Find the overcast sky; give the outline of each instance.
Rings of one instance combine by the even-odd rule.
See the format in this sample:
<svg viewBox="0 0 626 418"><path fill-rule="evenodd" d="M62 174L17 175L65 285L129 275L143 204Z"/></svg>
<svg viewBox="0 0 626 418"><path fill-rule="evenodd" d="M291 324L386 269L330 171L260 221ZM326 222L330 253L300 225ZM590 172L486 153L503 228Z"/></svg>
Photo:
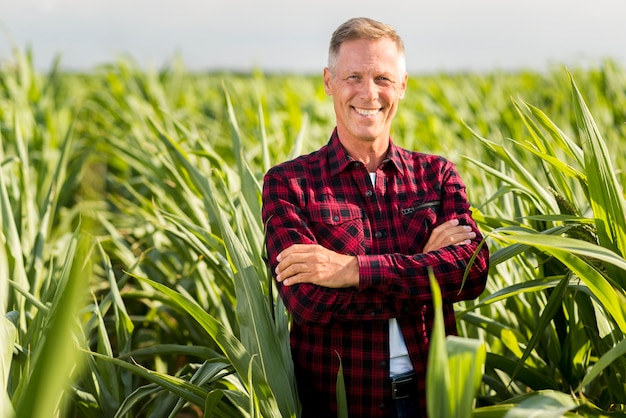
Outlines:
<svg viewBox="0 0 626 418"><path fill-rule="evenodd" d="M520 68L545 69L554 65L592 65L607 57L626 65L626 0L403 0L308 0L0 0L0 60L10 57L12 43L21 48L32 47L37 67L43 71L49 68L55 55L60 53L63 68L89 70L100 64L113 61L123 54L129 55L142 65L157 68L167 65L174 56L180 56L188 70L210 69L320 72L325 65L329 36L337 26L350 17L367 16L389 23L396 28L405 41L407 52L407 66L410 72L507 70Z"/></svg>

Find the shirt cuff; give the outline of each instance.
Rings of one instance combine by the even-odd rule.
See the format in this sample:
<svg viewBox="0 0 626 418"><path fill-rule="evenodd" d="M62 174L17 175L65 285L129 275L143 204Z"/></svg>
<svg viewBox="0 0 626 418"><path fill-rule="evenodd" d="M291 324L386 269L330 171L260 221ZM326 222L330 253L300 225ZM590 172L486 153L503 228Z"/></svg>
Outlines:
<svg viewBox="0 0 626 418"><path fill-rule="evenodd" d="M376 287L382 285L387 281L394 277L396 277L398 273L389 256L385 255L358 255L357 257L359 269L359 289L362 290L372 287Z"/></svg>

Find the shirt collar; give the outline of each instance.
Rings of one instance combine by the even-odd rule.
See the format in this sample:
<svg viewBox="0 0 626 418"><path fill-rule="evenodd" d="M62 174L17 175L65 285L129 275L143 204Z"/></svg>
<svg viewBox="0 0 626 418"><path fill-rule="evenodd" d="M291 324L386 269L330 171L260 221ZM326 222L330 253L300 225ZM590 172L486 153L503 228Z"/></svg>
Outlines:
<svg viewBox="0 0 626 418"><path fill-rule="evenodd" d="M327 157L329 165L330 174L333 176L347 168L351 163L355 161L347 152L341 143L338 136L336 127L335 128L327 145ZM383 163L384 166L394 167L398 173L403 173L403 167L405 167L405 163L399 148L393 142L390 137L387 156Z"/></svg>

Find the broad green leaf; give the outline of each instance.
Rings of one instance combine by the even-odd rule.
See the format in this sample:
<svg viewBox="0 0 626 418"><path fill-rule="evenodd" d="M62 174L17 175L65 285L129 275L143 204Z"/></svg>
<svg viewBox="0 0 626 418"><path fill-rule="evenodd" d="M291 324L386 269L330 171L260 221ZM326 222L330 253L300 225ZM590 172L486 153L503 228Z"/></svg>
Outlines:
<svg viewBox="0 0 626 418"><path fill-rule="evenodd" d="M337 418L348 418L348 406L345 387L345 382L343 372L343 366L340 359L339 367L337 375L336 386L337 410Z"/></svg>
<svg viewBox="0 0 626 418"><path fill-rule="evenodd" d="M209 418L214 416L214 412L224 396L224 392L221 390L214 390L209 392L206 398L205 404L203 409L204 413L204 417Z"/></svg>
<svg viewBox="0 0 626 418"><path fill-rule="evenodd" d="M563 237L537 235L539 234L524 234L506 235L493 233L492 236L505 241L520 243L533 246L554 256L570 268L589 288L602 305L612 316L622 331L626 334L626 308L624 303L625 297L624 293L613 287L607 278L600 273L580 257L588 257L604 261L622 269L626 269L626 260L608 249L582 241Z"/></svg>
<svg viewBox="0 0 626 418"><path fill-rule="evenodd" d="M15 325L8 319L3 314L0 318L0 381L2 390L0 390L0 417L7 418L13 416L13 409L9 395L6 390L10 373L11 363L13 355L14 347L17 337L17 331Z"/></svg>
<svg viewBox="0 0 626 418"><path fill-rule="evenodd" d="M571 396L566 394L554 391L543 391L525 397L518 403L516 407L511 409L505 414L504 418L526 418L529 416L540 418L561 418L567 412L575 410L578 406Z"/></svg>
<svg viewBox="0 0 626 418"><path fill-rule="evenodd" d="M446 346L445 333L443 318L441 291L431 269L430 274L431 291L433 298L433 304L435 315L433 326L430 337L428 367L426 373L426 389L428 415L444 418L452 418L454 415L454 398L440 395L448 393L451 385L450 378L450 369Z"/></svg>
<svg viewBox="0 0 626 418"><path fill-rule="evenodd" d="M483 343L479 341L453 336L446 337L443 319L441 292L439 285L430 270L430 280L433 297L433 306L435 310L435 317L429 345L429 366L426 372L426 389L428 415L446 418L467 418L471 417L475 396L481 381L486 355L486 349Z"/></svg>
<svg viewBox="0 0 626 418"><path fill-rule="evenodd" d="M473 418L526 418L530 417L545 418L561 418L567 415L568 412L576 410L578 406L571 396L557 391L539 391L510 399L505 403L492 406L479 408L474 411Z"/></svg>
<svg viewBox="0 0 626 418"><path fill-rule="evenodd" d="M486 359L486 348L483 342L476 340L454 336L448 336L446 339L447 354L449 359L450 375L450 381L451 385L448 392L448 396L452 398L455 403L454 407L455 411L454 417L471 417L470 411L475 407L475 397L480 385L484 370L484 366Z"/></svg>
<svg viewBox="0 0 626 418"><path fill-rule="evenodd" d="M571 74L570 79L572 87L575 111L585 159L585 170L587 174L589 183L590 202L596 221L599 242L603 247L616 252L622 256L626 257L626 205L624 198L623 191L615 173L608 150L596 124ZM609 265L607 267L615 281L619 283L622 289L626 289L626 273Z"/></svg>
<svg viewBox="0 0 626 418"><path fill-rule="evenodd" d="M45 321L47 331L36 347L32 347L31 358L32 368L24 390L16 401L16 416L21 417L46 418L64 402L63 396L71 381L72 372L82 367L82 356L79 354L76 329L76 314L84 294L83 277L90 277L89 250L89 240L77 230L70 243L64 263L64 269Z"/></svg>

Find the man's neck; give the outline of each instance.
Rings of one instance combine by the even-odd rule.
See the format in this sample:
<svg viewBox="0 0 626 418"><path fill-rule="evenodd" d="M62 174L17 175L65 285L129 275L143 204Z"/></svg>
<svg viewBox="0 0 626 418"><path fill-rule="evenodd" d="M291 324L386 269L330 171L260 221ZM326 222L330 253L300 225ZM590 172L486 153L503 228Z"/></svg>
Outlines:
<svg viewBox="0 0 626 418"><path fill-rule="evenodd" d="M367 168L369 172L375 172L382 162L386 158L389 146L389 136L384 140L376 140L368 141L364 140L348 141L343 141L340 136L340 140L347 152L352 158L363 163Z"/></svg>

